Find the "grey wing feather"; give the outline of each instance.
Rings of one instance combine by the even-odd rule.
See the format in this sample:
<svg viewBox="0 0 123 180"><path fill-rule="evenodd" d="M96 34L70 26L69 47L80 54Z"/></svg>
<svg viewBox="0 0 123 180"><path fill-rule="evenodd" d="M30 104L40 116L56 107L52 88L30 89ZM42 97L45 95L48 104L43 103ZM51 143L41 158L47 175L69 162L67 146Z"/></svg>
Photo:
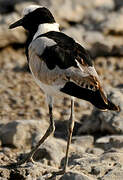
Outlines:
<svg viewBox="0 0 123 180"><path fill-rule="evenodd" d="M35 52L38 56L41 56L43 53L46 47L50 47L51 46L56 45L56 42L51 39L50 39L46 37L40 37L32 41L29 47L30 50Z"/></svg>
<svg viewBox="0 0 123 180"><path fill-rule="evenodd" d="M53 40L49 38L45 37L38 37L37 39L33 40L29 47L30 65L32 70L33 68L35 72L35 75L38 74L38 78L41 80L42 80L47 79L47 83L49 80L52 85L52 83L57 84L57 77L62 83L65 82L66 82L70 80L83 87L87 86L89 87L91 83L95 88L94 81L95 81L92 76L94 75L97 76L95 69L91 66L87 67L88 66L83 66L78 62L77 64L79 68L74 67L70 67L66 69L62 69L58 66L51 71L50 70L46 65L44 61L44 63L41 62L42 58L43 57L41 57L47 47L50 47L56 45L57 43ZM44 78L42 79L42 77L46 77ZM36 57L37 56L39 57Z"/></svg>

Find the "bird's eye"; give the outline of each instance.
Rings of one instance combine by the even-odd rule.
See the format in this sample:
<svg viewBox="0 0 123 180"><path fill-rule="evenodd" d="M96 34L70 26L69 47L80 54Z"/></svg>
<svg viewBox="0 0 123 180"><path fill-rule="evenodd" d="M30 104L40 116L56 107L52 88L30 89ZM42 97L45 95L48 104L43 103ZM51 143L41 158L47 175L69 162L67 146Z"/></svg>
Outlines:
<svg viewBox="0 0 123 180"><path fill-rule="evenodd" d="M93 85L90 85L90 88L93 89Z"/></svg>

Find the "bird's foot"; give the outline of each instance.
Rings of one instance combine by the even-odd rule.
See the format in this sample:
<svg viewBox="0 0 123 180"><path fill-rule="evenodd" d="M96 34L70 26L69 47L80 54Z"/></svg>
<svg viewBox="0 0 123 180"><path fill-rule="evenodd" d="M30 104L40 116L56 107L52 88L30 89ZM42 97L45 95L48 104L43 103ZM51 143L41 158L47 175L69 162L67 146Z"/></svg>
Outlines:
<svg viewBox="0 0 123 180"><path fill-rule="evenodd" d="M30 153L26 155L27 156L17 162L9 164L9 167L16 167L21 166L21 165L26 163L30 163L34 164L34 161L31 155L30 154Z"/></svg>
<svg viewBox="0 0 123 180"><path fill-rule="evenodd" d="M65 174L66 171L62 170L61 170L57 172L53 172L52 175L57 176L57 175L61 175Z"/></svg>
<svg viewBox="0 0 123 180"><path fill-rule="evenodd" d="M51 174L53 174L48 178L49 180L55 177L60 175L64 175L66 171L64 169L56 172L52 172Z"/></svg>

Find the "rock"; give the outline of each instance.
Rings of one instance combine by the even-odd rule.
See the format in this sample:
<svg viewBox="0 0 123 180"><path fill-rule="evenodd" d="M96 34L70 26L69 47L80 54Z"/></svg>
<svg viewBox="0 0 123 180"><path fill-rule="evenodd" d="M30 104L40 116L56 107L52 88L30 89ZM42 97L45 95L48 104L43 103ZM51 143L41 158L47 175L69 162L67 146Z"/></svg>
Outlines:
<svg viewBox="0 0 123 180"><path fill-rule="evenodd" d="M100 24L100 27L103 32L105 35L108 34L114 34L118 35L123 34L123 23L122 21L123 17L123 13L119 13L119 14L114 12L112 13L109 14L111 15L108 15L106 20Z"/></svg>
<svg viewBox="0 0 123 180"><path fill-rule="evenodd" d="M78 154L75 153L71 154L71 155L69 159L69 166L70 170L72 168L73 171L79 169L80 171L87 172L91 172L91 166L94 166L97 162L98 164L99 159L97 159L97 156L92 154L84 153L80 153Z"/></svg>
<svg viewBox="0 0 123 180"><path fill-rule="evenodd" d="M58 139L51 137L49 137L38 149L34 155L34 160L37 161L38 161L44 164L52 166L59 166L62 158L65 156L66 146L66 144L64 140ZM36 141L35 140L34 141L33 145L38 144L35 142L37 141L38 142L41 137L37 136Z"/></svg>
<svg viewBox="0 0 123 180"><path fill-rule="evenodd" d="M91 114L90 116L88 116L84 119L82 119L82 125L78 130L78 135L85 133L89 133L89 134L94 132L99 131L100 123L101 122L96 119L92 119L92 118Z"/></svg>
<svg viewBox="0 0 123 180"><path fill-rule="evenodd" d="M20 15L19 17L16 13L11 13L11 15L7 15L3 16L2 17L0 20L0 27L1 25L0 32L0 48L2 48L10 44L16 43L20 43L20 44L24 43L26 39L26 35L24 29L22 28L16 28L12 30L9 29L9 25L16 21L16 20L20 19ZM21 39L20 37L21 35Z"/></svg>
<svg viewBox="0 0 123 180"><path fill-rule="evenodd" d="M91 174L95 175L99 175L100 173L100 168L95 166L92 166L91 173Z"/></svg>
<svg viewBox="0 0 123 180"><path fill-rule="evenodd" d="M48 171L51 177L51 175L50 171L51 173L54 169L49 166L41 167L43 166L39 163L38 163L36 164L31 167L31 165L29 168L29 166L18 168L13 169L9 170L8 170L4 167L5 168L0 167L0 169L1 175L3 180L6 179L4 180L9 179L19 179L30 180L34 179L39 180L37 179L45 180L46 175L42 175L48 170Z"/></svg>
<svg viewBox="0 0 123 180"><path fill-rule="evenodd" d="M51 173L56 172L60 171L56 168L50 167L52 166L43 165L40 163L36 163L32 166L27 165L20 168L11 169L7 169L4 167L0 167L1 177L7 179L15 179L15 176L18 180L19 178L22 179L29 180L34 179L38 180L48 179L48 178L52 180L55 178L57 180L62 179L79 180L93 180L97 179L102 180L102 179L107 180L111 178L111 177L115 179L118 178L118 180L122 177L122 164L123 163L118 160L122 154L122 153L118 155L115 153L107 153L102 155L97 157L97 156L86 154L81 157L82 158L76 156L76 158L74 157L74 165L73 167L71 163L70 170L63 175L52 177L53 174ZM117 155L118 159L114 161L113 157L116 157Z"/></svg>
<svg viewBox="0 0 123 180"><path fill-rule="evenodd" d="M61 180L92 180L94 179L83 174L74 173L72 172L67 172L69 173L65 173L60 179Z"/></svg>
<svg viewBox="0 0 123 180"><path fill-rule="evenodd" d="M99 1L101 0L97 0L95 1L96 7L97 8L111 10L113 10L115 5L113 0L107 0L109 1L105 0L103 0Z"/></svg>
<svg viewBox="0 0 123 180"><path fill-rule="evenodd" d="M36 133L42 134L47 129L48 125L45 121L31 120L15 120L17 121L9 122L1 122L0 129L0 140L2 141L2 145L7 146L13 146L17 148L21 148L27 146L27 147L32 145L33 138L36 136Z"/></svg>
<svg viewBox="0 0 123 180"><path fill-rule="evenodd" d="M86 120L87 121L83 121L83 124L78 131L78 134L84 133L97 132L99 131L104 132L106 131L113 134L117 133L119 134L123 133L123 125L122 121L123 117L123 110L122 112L123 106L123 96L121 92L114 88L114 89L107 88L109 87L106 88L111 90L108 90L108 92L110 92L109 96L111 100L121 108L120 112L108 111L107 112L99 111L98 109L94 109L92 113Z"/></svg>
<svg viewBox="0 0 123 180"><path fill-rule="evenodd" d="M7 146L15 147L19 149L25 149L25 153L27 148L34 147L44 134L48 126L48 124L46 121L32 120L15 120L17 121L9 122L5 122L1 123L0 128L0 139L2 143L2 145ZM67 143L64 140L58 139L55 138L50 136L38 149L34 155L34 159L35 161L39 161L47 165L58 166L59 166L62 159L65 156L66 148ZM80 146L80 144L76 141L84 142L84 137L83 140L74 140L75 143L70 145L70 152L84 152L85 145ZM93 138L91 137L86 137L86 141L87 139L91 142L86 143L86 147L89 147L90 143L91 145L93 141ZM23 137L22 135L23 132ZM28 152L30 151L29 149Z"/></svg>
<svg viewBox="0 0 123 180"><path fill-rule="evenodd" d="M103 56L107 56L111 54L112 48L107 45L103 44L103 42L99 43L101 42L98 42L94 43L90 50L89 49L90 54L93 59L97 57Z"/></svg>
<svg viewBox="0 0 123 180"><path fill-rule="evenodd" d="M67 144L64 140L55 138L53 137L49 137L38 149L34 155L34 160L42 163L48 165L56 166L60 166L62 167L64 164L64 159L66 151ZM80 140L78 140L78 143L74 138L74 143L71 143L70 146L69 152L70 154L74 152L78 153L76 154L81 154L85 152L85 148L88 147L92 143L93 139L90 135L90 138L88 137L85 138L90 140L91 142L86 143L86 147L82 142L84 142L84 137L82 141ZM41 137L37 136L33 141L33 146L35 146ZM79 141L81 142L79 145ZM61 162L61 165L60 164Z"/></svg>
<svg viewBox="0 0 123 180"><path fill-rule="evenodd" d="M66 21L79 22L81 19L82 21L83 16L83 12L84 10L82 6L81 5L81 0L78 0L78 3L75 2L75 0L69 1L71 0L63 0L65 1L59 0L60 1L53 0L55 1L50 1L49 5L50 3L50 6L49 7L54 14L55 14L56 18L66 20ZM42 1L40 1L41 6L42 5Z"/></svg>
<svg viewBox="0 0 123 180"><path fill-rule="evenodd" d="M38 3L45 6L51 10L55 16L57 20L61 25L63 27L67 27L69 26L68 22L76 23L82 21L86 14L86 13L95 8L100 8L110 10L114 8L114 4L113 0L109 0L108 3L104 0L100 2L99 0L95 1L90 0L86 1L84 1L78 0L76 4L76 0L68 0L60 1L62 0L57 1L55 0L53 1L51 0L47 2L48 1L41 1L39 0Z"/></svg>
<svg viewBox="0 0 123 180"><path fill-rule="evenodd" d="M86 42L84 41L83 37L85 34L85 30L83 26L79 25L75 26L73 26L64 30L63 29L63 33L64 33L73 38L78 42L81 44L83 45L81 46L86 46Z"/></svg>
<svg viewBox="0 0 123 180"><path fill-rule="evenodd" d="M111 54L114 56L123 56L123 45L118 46L117 44L117 46L113 46Z"/></svg>
<svg viewBox="0 0 123 180"><path fill-rule="evenodd" d="M104 35L97 31L86 31L85 35L84 36L84 40L89 46L87 47L91 50L90 51L92 55L92 52L91 48L95 47L97 49L98 46L98 50L102 49L100 48L102 44L103 48L104 48L104 44L106 46L106 43L103 41L105 41L105 37L103 36ZM106 50L106 48L102 51L105 52ZM96 45L97 43L97 46Z"/></svg>
<svg viewBox="0 0 123 180"><path fill-rule="evenodd" d="M117 170L119 169L112 170L112 168L109 172L108 170L107 173L99 180L114 180L119 179L117 180L122 180L123 176L123 170Z"/></svg>
<svg viewBox="0 0 123 180"><path fill-rule="evenodd" d="M104 150L100 148L95 147L93 148L88 148L86 149L86 153L90 153L98 156L104 153Z"/></svg>
<svg viewBox="0 0 123 180"><path fill-rule="evenodd" d="M106 152L100 155L96 155L85 153L78 155L79 156L75 155L70 157L69 166L69 168L73 171L86 172L86 175L87 173L89 178L89 175L95 175L93 176L95 180L95 176L98 179L102 179L104 175L105 175L110 171L122 171L122 167L123 159L122 157L121 159L122 153L118 152L111 151L113 152Z"/></svg>
<svg viewBox="0 0 123 180"><path fill-rule="evenodd" d="M15 1L17 2L17 0L10 1L11 0L5 0L7 1L1 0L0 1L0 14L2 14L9 13L13 11L13 7L15 3Z"/></svg>
<svg viewBox="0 0 123 180"><path fill-rule="evenodd" d="M82 27L83 25L85 30L83 35L80 39L81 41L81 43L86 42L86 44L85 46L89 51L92 57L94 58L98 56L122 56L122 48L123 44L122 31L123 27L122 21L122 17L123 13L121 12L114 12L111 14L108 13L108 11L105 11L105 12L95 8L96 9L91 10L86 13L85 14L84 19L82 23ZM114 22L115 20L115 24ZM117 23L117 27L116 25Z"/></svg>
<svg viewBox="0 0 123 180"><path fill-rule="evenodd" d="M102 56L122 56L122 49L123 43L122 43L123 41L122 36L114 36L110 35L106 36L102 33L96 30L89 30L85 31L87 30L84 31L87 33L83 34L83 40L81 40L81 42L85 41L87 43L84 43L86 48L87 48L90 53L91 57L94 58ZM89 27L90 29L94 27Z"/></svg>
<svg viewBox="0 0 123 180"><path fill-rule="evenodd" d="M96 30L98 30L99 24L103 21L105 20L107 13L106 11L105 13L99 9L95 8L94 9L90 9L92 10L86 12L84 18L82 25L84 25L84 27L88 30L95 30L93 32Z"/></svg>
<svg viewBox="0 0 123 180"><path fill-rule="evenodd" d="M110 92L109 96L112 101L116 104L119 105L120 109L120 112L115 112L107 111L106 113L102 112L99 113L99 118L101 122L101 131L105 131L105 130L110 132L111 133L116 133L121 134L123 131L123 125L122 121L123 117L123 96L121 92L119 91L116 90L118 89L112 89Z"/></svg>
<svg viewBox="0 0 123 180"><path fill-rule="evenodd" d="M119 9L123 7L123 1L119 0L114 0L115 5L116 9Z"/></svg>
<svg viewBox="0 0 123 180"><path fill-rule="evenodd" d="M1 175L0 180L7 180L10 176L9 177L10 173L8 169L3 169L5 168L1 169L0 170Z"/></svg>
<svg viewBox="0 0 123 180"><path fill-rule="evenodd" d="M84 22L84 25L87 26L86 28L81 25L77 25L63 30L63 32L73 38L78 42L85 48L88 49L89 52L92 58L94 58L102 56L122 56L122 50L123 46L122 41L123 43L122 38L121 36L117 37L113 36L108 36L108 37L103 34L102 33L98 31L98 26L97 24L97 29L96 31L96 25L94 26L92 22L94 21L93 19L91 20L86 21L88 22ZM103 21L102 19L101 23ZM95 23L97 23L96 21ZM94 27L95 29L93 29ZM86 23L88 24L85 24Z"/></svg>
<svg viewBox="0 0 123 180"><path fill-rule="evenodd" d="M94 140L93 136L86 135L88 136L76 136L72 138L72 143L76 144L83 147L84 148L91 147L93 145L94 141Z"/></svg>
<svg viewBox="0 0 123 180"><path fill-rule="evenodd" d="M63 114L62 117L62 121L61 119L56 121L55 122L55 126L56 128L55 129L54 136L58 138L62 138L66 140L67 140L68 134L68 126L69 120L63 120L64 116ZM78 122L75 121L73 132L73 136L77 135L78 131L78 130L81 126L81 124L82 123ZM69 115L67 118L69 119Z"/></svg>
<svg viewBox="0 0 123 180"><path fill-rule="evenodd" d="M123 135L112 135L108 136L102 137L96 140L96 146L99 147L100 147L106 150L111 148L115 148L118 149L123 148Z"/></svg>

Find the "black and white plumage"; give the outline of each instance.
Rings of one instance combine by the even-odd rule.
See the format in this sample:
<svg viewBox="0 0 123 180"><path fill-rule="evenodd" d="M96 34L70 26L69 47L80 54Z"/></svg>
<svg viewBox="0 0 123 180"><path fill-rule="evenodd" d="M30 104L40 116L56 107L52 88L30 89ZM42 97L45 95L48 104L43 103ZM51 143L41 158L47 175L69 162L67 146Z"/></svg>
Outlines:
<svg viewBox="0 0 123 180"><path fill-rule="evenodd" d="M18 26L23 26L29 33L26 45L26 54L30 69L34 78L36 82L48 97L49 108L50 118L50 127L49 129L41 140L37 147L46 139L53 130L54 126L52 115L52 97L66 96L71 98L71 105L70 130L66 155L66 160L64 170L65 172L67 164L69 146L71 139L74 124L73 121L73 101L72 97L75 97L86 100L92 103L93 105L102 110L111 110L118 111L119 107L115 105L109 100L107 98L103 90L101 83L94 67L91 59L89 55L85 49L78 43L75 40L61 32L60 33L59 27L50 11L47 8L35 5L32 5L24 9L23 18L11 25L10 24L10 29L14 28ZM28 159L32 156L36 149L35 147L29 155ZM21 164L27 160L17 163Z"/></svg>

